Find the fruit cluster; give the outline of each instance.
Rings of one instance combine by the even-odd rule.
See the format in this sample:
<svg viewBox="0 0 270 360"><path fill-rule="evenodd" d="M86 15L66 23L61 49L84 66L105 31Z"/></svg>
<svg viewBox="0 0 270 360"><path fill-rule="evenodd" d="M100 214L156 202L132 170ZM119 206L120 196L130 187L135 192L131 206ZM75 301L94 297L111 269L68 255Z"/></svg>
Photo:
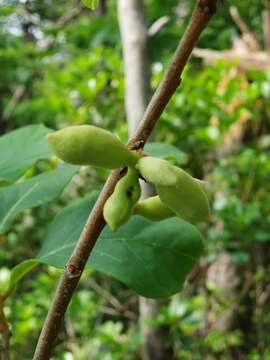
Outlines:
<svg viewBox="0 0 270 360"><path fill-rule="evenodd" d="M154 221L159 221L170 217L177 216L194 224L204 221L209 217L210 210L206 192L201 181L190 176L187 172L163 159L147 156L142 151L131 151L116 137L106 130L90 125L68 127L47 135L49 143L58 157L68 163L79 165L89 165L111 169L122 168L127 168L126 173L118 182L113 193L106 202L103 211L104 219L113 231L117 230L120 226L128 221L133 214L140 215ZM141 193L139 176L155 186L158 195L139 202Z"/></svg>

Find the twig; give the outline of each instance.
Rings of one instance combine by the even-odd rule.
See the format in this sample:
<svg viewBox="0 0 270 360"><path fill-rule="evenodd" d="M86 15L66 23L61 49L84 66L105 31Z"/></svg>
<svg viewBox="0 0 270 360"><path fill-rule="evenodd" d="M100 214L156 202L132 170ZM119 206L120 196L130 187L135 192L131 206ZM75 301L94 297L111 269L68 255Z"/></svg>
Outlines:
<svg viewBox="0 0 270 360"><path fill-rule="evenodd" d="M256 51L258 52L245 51L227 50L221 51L206 49L195 48L193 52L193 56L198 57L204 59L207 64L211 64L219 59L225 59L230 62L235 62L241 68L245 70L254 69L258 68L264 70L269 67L270 59L270 54L265 51Z"/></svg>
<svg viewBox="0 0 270 360"><path fill-rule="evenodd" d="M9 326L4 313L4 300L1 295L0 298L0 334L2 339L0 339L0 360L9 360L9 349L10 331Z"/></svg>
<svg viewBox="0 0 270 360"><path fill-rule="evenodd" d="M249 28L240 15L236 6L231 6L229 9L232 18L239 29L241 31L243 40L246 44L249 49L253 51L258 51L260 47L259 42L256 36L255 35Z"/></svg>
<svg viewBox="0 0 270 360"><path fill-rule="evenodd" d="M264 42L264 46L266 50L270 50L270 9L265 9L262 14L263 18L263 26Z"/></svg>
<svg viewBox="0 0 270 360"><path fill-rule="evenodd" d="M18 103L24 95L26 91L26 86L24 85L20 85L18 86L17 86L11 98L3 112L2 119L6 122L8 121L13 111Z"/></svg>
<svg viewBox="0 0 270 360"><path fill-rule="evenodd" d="M97 292L103 298L114 307L114 311L119 315L123 315L127 318L132 319L132 320L137 319L137 315L131 311L130 311L123 305L119 302L117 298L116 298L107 290L103 288L94 280L90 278L87 281L87 282L91 288ZM102 307L105 308L105 307L106 306Z"/></svg>
<svg viewBox="0 0 270 360"><path fill-rule="evenodd" d="M250 31L247 25L242 18L239 13L237 7L233 6L232 5L229 9L231 15L235 23L241 32L242 33L249 33Z"/></svg>
<svg viewBox="0 0 270 360"><path fill-rule="evenodd" d="M79 240L66 266L60 281L52 304L40 335L33 359L36 360L45 360L49 359L53 349L55 339L67 308L78 283L84 268L99 235L105 225L103 217L103 208L106 201L112 193L117 182L121 176L119 170L115 170L108 179L86 223ZM133 138L129 141L128 146L131 150L140 141L146 142L152 131L157 121L180 83L181 75L196 42L216 10L217 0L199 0L193 13L188 27L177 49L172 62L164 77L150 102L140 125Z"/></svg>
<svg viewBox="0 0 270 360"><path fill-rule="evenodd" d="M122 308L122 306L118 299L113 296L110 292L103 288L93 279L89 278L87 281L87 284L100 295L105 299L114 307L117 309Z"/></svg>
<svg viewBox="0 0 270 360"><path fill-rule="evenodd" d="M70 20L72 20L78 16L83 11L84 7L84 5L80 2L68 12L59 18L56 22L57 26L61 27L62 26L66 25Z"/></svg>
<svg viewBox="0 0 270 360"><path fill-rule="evenodd" d="M158 19L153 23L151 25L148 29L148 36L151 37L155 36L158 32L159 32L169 23L170 19L170 17L168 16L162 16L162 17Z"/></svg>

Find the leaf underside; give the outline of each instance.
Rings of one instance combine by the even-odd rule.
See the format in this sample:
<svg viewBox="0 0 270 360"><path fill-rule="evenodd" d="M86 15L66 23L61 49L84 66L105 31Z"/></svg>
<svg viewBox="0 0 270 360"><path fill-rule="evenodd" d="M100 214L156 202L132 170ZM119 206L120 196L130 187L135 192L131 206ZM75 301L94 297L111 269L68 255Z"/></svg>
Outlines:
<svg viewBox="0 0 270 360"><path fill-rule="evenodd" d="M10 183L20 178L28 168L32 166L38 159L53 155L52 152L44 135L51 131L51 130L42 125L29 125L31 126L26 126L11 132L5 135L0 137L0 183Z"/></svg>
<svg viewBox="0 0 270 360"><path fill-rule="evenodd" d="M69 182L79 167L68 165L64 165L55 170L43 173L26 181L17 183L13 185L4 187L0 187L0 233L4 233L9 229L12 222L18 213L26 209L33 208L49 202L58 197Z"/></svg>

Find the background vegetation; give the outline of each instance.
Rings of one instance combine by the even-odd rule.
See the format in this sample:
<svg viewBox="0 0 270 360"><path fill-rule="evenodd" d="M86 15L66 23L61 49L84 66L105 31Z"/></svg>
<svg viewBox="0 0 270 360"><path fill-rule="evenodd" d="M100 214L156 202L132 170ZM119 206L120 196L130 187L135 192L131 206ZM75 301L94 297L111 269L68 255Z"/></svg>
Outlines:
<svg viewBox="0 0 270 360"><path fill-rule="evenodd" d="M149 320L149 324L160 328L163 347L172 359L270 359L270 194L270 134L270 68L229 60L225 53L220 60L206 64L200 59L193 57L184 75L182 84L159 123L155 135L156 141L170 143L181 150L180 164L195 176L207 180L212 200L213 216L203 230L206 238L204 255L194 269L182 293L161 302L159 314ZM28 124L43 124L54 129L73 124L92 124L110 129L123 140L127 141L127 125L125 119L123 66L115 0L103 1L97 11L90 11L76 1L1 0L0 5L0 133L4 134ZM54 359L76 360L133 359L140 358L140 347L143 341L139 327L138 297L121 284L104 275L87 270L69 309L61 334ZM57 201L22 213L16 217L10 230L0 237L0 276L4 277L7 269L37 254L52 218L63 206L101 187L107 175L104 170L83 168ZM50 303L60 271L46 266L40 266L20 283L6 305L5 311L12 328L11 359L31 359L40 329ZM246 25L255 34L258 50L266 52L262 24L262 14L269 5L267 1L227 0L202 36L197 47L221 51L244 44L247 52L254 51L230 14L229 7L235 5ZM169 16L169 22L149 40L153 90L161 77L189 18L194 1L162 0L145 0L148 26L164 15ZM29 177L54 168L54 159L39 161L28 173ZM14 159L20 150L14 149Z"/></svg>

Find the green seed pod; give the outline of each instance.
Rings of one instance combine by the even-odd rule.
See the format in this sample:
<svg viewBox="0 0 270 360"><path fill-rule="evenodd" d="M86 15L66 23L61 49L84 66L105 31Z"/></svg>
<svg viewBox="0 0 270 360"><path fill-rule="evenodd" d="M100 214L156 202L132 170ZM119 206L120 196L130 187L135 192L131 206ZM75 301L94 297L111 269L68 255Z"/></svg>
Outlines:
<svg viewBox="0 0 270 360"><path fill-rule="evenodd" d="M147 156L140 158L136 166L143 178L147 181L156 185L171 185L176 184L177 180L177 175L175 171L173 166L167 161L156 157Z"/></svg>
<svg viewBox="0 0 270 360"><path fill-rule="evenodd" d="M117 183L113 194L109 197L104 206L103 212L104 218L107 223L114 232L123 224L127 222L132 215L135 204L137 203L139 199L141 194L141 190L139 182L138 175L137 171L133 168L128 168L127 174Z"/></svg>
<svg viewBox="0 0 270 360"><path fill-rule="evenodd" d="M129 150L119 139L109 132L103 129L89 125L82 125L80 126L71 126L55 132L47 134L47 137L50 145L58 157L68 163L78 165L89 165L111 169L135 165L138 159L138 154Z"/></svg>
<svg viewBox="0 0 270 360"><path fill-rule="evenodd" d="M202 180L195 178L194 179L201 187L207 197L208 197L207 188L206 190L205 182Z"/></svg>
<svg viewBox="0 0 270 360"><path fill-rule="evenodd" d="M187 173L181 169L175 167L176 171L178 174L178 179L176 184L169 186L156 185L157 192L164 203L173 211L180 217L187 221L195 224L204 221L208 219L210 214L209 204L204 187L195 179Z"/></svg>
<svg viewBox="0 0 270 360"><path fill-rule="evenodd" d="M200 180L194 178L181 169L164 160L151 157L144 157L139 160L136 166L144 178L155 185L158 194L162 202L178 216L192 223L197 223L208 219L210 212L209 205L205 189Z"/></svg>
<svg viewBox="0 0 270 360"><path fill-rule="evenodd" d="M134 214L140 215L145 217L153 221L159 221L172 217L176 216L174 212L171 210L161 201L159 196L154 196L137 203L134 209Z"/></svg>

